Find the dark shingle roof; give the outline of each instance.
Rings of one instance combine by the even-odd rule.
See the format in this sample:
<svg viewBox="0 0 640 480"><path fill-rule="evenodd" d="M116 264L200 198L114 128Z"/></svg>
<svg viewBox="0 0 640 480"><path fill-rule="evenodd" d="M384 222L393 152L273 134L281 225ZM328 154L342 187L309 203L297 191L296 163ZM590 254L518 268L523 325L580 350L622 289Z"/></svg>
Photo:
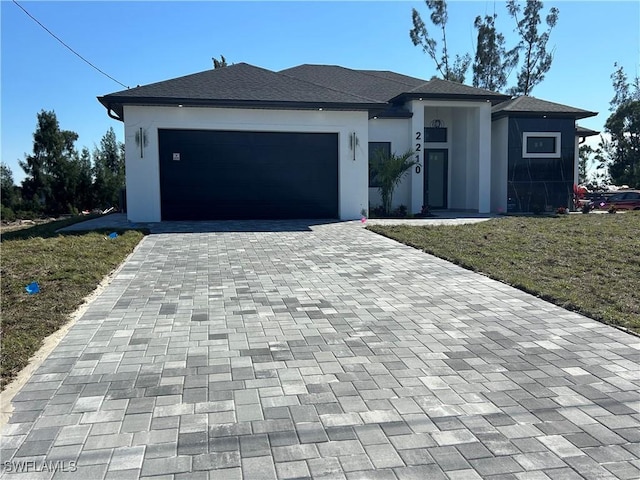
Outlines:
<svg viewBox="0 0 640 480"><path fill-rule="evenodd" d="M492 108L492 116L495 118L508 115L542 115L560 117L567 117L579 119L597 115L597 113L569 106L543 100L528 96L521 96L499 104Z"/></svg>
<svg viewBox="0 0 640 480"><path fill-rule="evenodd" d="M364 70L353 70L338 66L316 65L306 64L281 71L282 73L323 86L345 91L381 101L396 103L409 99L422 97L435 98L447 98L486 99L496 103L510 98L509 96L449 81L439 79L425 80L407 76L388 71Z"/></svg>
<svg viewBox="0 0 640 480"><path fill-rule="evenodd" d="M423 84L424 80L388 72L364 70L360 71L332 65L313 65L306 64L283 70L280 73L321 86L352 93L356 95L380 101L386 102L399 94L415 87L418 82Z"/></svg>
<svg viewBox="0 0 640 480"><path fill-rule="evenodd" d="M489 100L493 103L501 102L510 98L510 96L491 91L484 89L473 87L459 83L436 78L423 83L406 92L402 92L395 100L418 98L444 98L453 99L457 98L480 99L484 99Z"/></svg>
<svg viewBox="0 0 640 480"><path fill-rule="evenodd" d="M598 135L601 132L577 125L576 126L576 136L582 137L586 137Z"/></svg>
<svg viewBox="0 0 640 480"><path fill-rule="evenodd" d="M123 104L163 105L168 104L235 106L247 105L276 106L280 104L296 104L301 107L326 106L340 106L355 109L368 109L369 106L384 103L352 93L325 87L244 63L240 63L223 68L210 70L122 91L99 97L100 102L108 108L113 108L121 117Z"/></svg>
<svg viewBox="0 0 640 480"><path fill-rule="evenodd" d="M389 71L369 70L356 70L359 72L370 75L376 76L381 78L398 82L406 84L406 85L415 87L425 83L426 80L414 77L404 75Z"/></svg>
<svg viewBox="0 0 640 480"><path fill-rule="evenodd" d="M494 106L492 112L494 118L507 115L545 115L574 118L583 118L596 115L596 113L529 97L521 97L513 99L506 95L454 82L439 79L425 80L388 71L368 70L354 70L338 66L306 64L276 72L243 63L239 63L224 68L214 69L109 94L97 99L107 108L110 116L113 111L120 120L123 116L123 106L128 104L149 105L172 105L263 108L327 108L353 110L368 110L370 115L382 118L409 118L412 114L400 105L409 99L489 100Z"/></svg>

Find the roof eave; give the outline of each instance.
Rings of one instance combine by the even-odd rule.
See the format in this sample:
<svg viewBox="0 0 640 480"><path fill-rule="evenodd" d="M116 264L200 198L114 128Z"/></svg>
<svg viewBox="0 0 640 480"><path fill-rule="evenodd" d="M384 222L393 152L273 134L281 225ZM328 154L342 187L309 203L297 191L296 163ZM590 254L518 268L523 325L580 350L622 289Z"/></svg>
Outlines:
<svg viewBox="0 0 640 480"><path fill-rule="evenodd" d="M413 113L409 112L407 113L392 113L392 114L384 112L378 113L373 110L369 110L369 119L409 119L413 117Z"/></svg>
<svg viewBox="0 0 640 480"><path fill-rule="evenodd" d="M518 111L502 110L497 112L492 112L492 119L498 119L506 116L515 117L535 117L558 118L568 118L576 120L595 116L599 113L586 111L580 112L561 112L527 111Z"/></svg>
<svg viewBox="0 0 640 480"><path fill-rule="evenodd" d="M431 93L403 93L389 100L390 103L402 101L403 102L410 100L420 99L429 100L467 100L490 101L493 106L511 99L511 97L507 95L492 95L470 94L453 94Z"/></svg>
<svg viewBox="0 0 640 480"><path fill-rule="evenodd" d="M263 108L316 110L320 109L337 110L367 111L373 108L380 108L387 103L370 103L322 102L279 101L267 100L234 100L212 99L175 98L115 96L110 95L97 98L108 110L116 112L119 116L123 118L123 106L128 105L153 106L216 107L221 108Z"/></svg>
<svg viewBox="0 0 640 480"><path fill-rule="evenodd" d="M576 137L585 138L598 135L602 132L589 129L583 128L580 129L576 128Z"/></svg>

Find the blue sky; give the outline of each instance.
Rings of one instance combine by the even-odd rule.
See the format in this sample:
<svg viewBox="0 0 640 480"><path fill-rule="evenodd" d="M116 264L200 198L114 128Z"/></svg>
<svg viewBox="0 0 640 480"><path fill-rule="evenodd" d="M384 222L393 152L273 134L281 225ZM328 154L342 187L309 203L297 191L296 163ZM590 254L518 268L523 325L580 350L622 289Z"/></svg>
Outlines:
<svg viewBox="0 0 640 480"><path fill-rule="evenodd" d="M435 73L433 62L410 41L411 9L416 7L427 20L428 14L423 1L396 1L390 2L375 1L273 2L262 1L192 2L19 2L34 16L74 49L108 74L129 87L155 82L213 68L211 57L223 54L229 62L245 62L274 71L305 63L334 64L352 68L388 70L427 79ZM11 167L17 183L25 176L17 162L31 151L37 113L42 109L55 111L62 128L75 131L80 135L76 147L86 146L92 149L111 125L120 140L123 134L122 123L110 119L95 97L121 90L121 86L94 70L62 46L10 1L1 0L1 159ZM640 1L546 1L545 8L556 6L560 11L559 21L551 36L550 46L556 46L554 63L544 82L532 91L536 97L599 112L599 116L580 122L586 127L601 130L608 115L609 101L613 94L610 78L614 62L620 63L631 77L637 75L640 62ZM509 46L514 43L513 22L507 14L504 1L450 1L448 41L452 53L474 52L475 46L474 17L498 12L498 28L505 34Z"/></svg>

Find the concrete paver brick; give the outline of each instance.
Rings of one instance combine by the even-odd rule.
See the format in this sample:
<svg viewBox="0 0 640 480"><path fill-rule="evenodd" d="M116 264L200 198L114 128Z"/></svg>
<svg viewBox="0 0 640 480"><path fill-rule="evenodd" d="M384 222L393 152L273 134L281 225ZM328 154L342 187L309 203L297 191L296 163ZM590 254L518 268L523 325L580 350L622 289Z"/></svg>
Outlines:
<svg viewBox="0 0 640 480"><path fill-rule="evenodd" d="M447 476L435 465L422 465L418 466L411 466L395 468L393 470L399 480L419 480L423 479L446 480Z"/></svg>
<svg viewBox="0 0 640 480"><path fill-rule="evenodd" d="M142 468L141 476L148 476L179 473L191 471L191 467L192 457L188 456L176 456L164 458L145 459Z"/></svg>
<svg viewBox="0 0 640 480"><path fill-rule="evenodd" d="M267 480L275 480L277 477L273 457L269 456L263 456L261 457L251 457L242 459L242 471L244 478L259 478Z"/></svg>
<svg viewBox="0 0 640 480"><path fill-rule="evenodd" d="M403 461L394 448L389 444L381 444L377 445L369 445L365 447L365 449L375 467L378 468L387 468L403 466L405 465Z"/></svg>
<svg viewBox="0 0 640 480"><path fill-rule="evenodd" d="M132 470L130 469L138 470L142 468L145 446L135 446L133 447L120 447L114 449L109 466L109 471L120 470Z"/></svg>
<svg viewBox="0 0 640 480"><path fill-rule="evenodd" d="M284 480L295 479L300 479L309 477L310 475L309 469L305 461L293 461L291 462L286 462L276 463L275 465L277 473L277 478Z"/></svg>
<svg viewBox="0 0 640 480"><path fill-rule="evenodd" d="M345 478L341 465L338 459L334 457L325 457L321 458L306 460L311 474L311 478L319 478L317 479L326 478Z"/></svg>
<svg viewBox="0 0 640 480"><path fill-rule="evenodd" d="M206 454L197 455L193 457L193 467L195 471L202 470L213 470L234 468L240 466L241 460L240 453L236 451L234 452L217 452Z"/></svg>

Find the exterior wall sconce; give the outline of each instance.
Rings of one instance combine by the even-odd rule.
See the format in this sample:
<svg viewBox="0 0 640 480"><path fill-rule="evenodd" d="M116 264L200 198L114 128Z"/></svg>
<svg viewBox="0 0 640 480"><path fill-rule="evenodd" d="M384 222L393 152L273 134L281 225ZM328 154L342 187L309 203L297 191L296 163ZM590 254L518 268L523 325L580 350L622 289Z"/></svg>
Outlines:
<svg viewBox="0 0 640 480"><path fill-rule="evenodd" d="M356 148L359 144L359 140L356 134L356 132L353 132L353 133L349 135L350 143L350 149L352 150L353 154L353 161L357 160L356 159Z"/></svg>
<svg viewBox="0 0 640 480"><path fill-rule="evenodd" d="M136 130L135 137L135 141L136 145L140 147L140 158L144 158L144 147L148 145L148 141L146 132L141 126L137 132Z"/></svg>

